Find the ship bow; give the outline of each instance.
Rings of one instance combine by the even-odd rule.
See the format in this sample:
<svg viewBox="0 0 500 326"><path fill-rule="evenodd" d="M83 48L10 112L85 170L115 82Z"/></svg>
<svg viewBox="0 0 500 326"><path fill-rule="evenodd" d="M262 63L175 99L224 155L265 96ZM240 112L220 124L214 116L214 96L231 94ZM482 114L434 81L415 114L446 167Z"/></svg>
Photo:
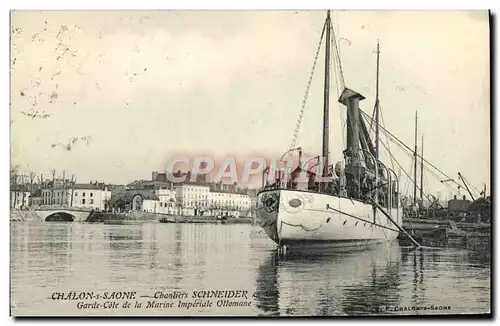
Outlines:
<svg viewBox="0 0 500 326"><path fill-rule="evenodd" d="M264 229L267 234L274 242L279 243L279 239L277 231L278 218L280 202L280 190L273 190L271 191L266 191L260 192L257 196L257 205L256 210L258 222L260 226Z"/></svg>

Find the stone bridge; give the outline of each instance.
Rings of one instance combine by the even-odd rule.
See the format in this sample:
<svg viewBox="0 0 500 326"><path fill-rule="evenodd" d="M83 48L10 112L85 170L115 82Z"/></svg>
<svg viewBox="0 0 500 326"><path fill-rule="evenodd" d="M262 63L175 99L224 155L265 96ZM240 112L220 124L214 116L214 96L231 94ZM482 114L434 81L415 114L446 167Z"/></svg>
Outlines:
<svg viewBox="0 0 500 326"><path fill-rule="evenodd" d="M92 210L79 209L71 208L41 208L33 211L41 220L46 221L55 221L78 222L85 222L90 215Z"/></svg>

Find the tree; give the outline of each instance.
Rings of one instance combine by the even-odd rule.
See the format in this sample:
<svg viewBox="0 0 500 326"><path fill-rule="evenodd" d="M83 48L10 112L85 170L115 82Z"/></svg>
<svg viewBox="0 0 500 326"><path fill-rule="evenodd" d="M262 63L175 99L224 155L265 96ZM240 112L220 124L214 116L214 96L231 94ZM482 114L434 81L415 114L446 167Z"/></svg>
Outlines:
<svg viewBox="0 0 500 326"><path fill-rule="evenodd" d="M11 196L10 203L10 208L15 207L15 205L17 201L18 181L19 173L19 165L11 165L10 170L10 185L11 193L10 191ZM13 199L12 197L13 194Z"/></svg>
<svg viewBox="0 0 500 326"><path fill-rule="evenodd" d="M16 186L17 186L19 171L19 165L11 165L10 170L10 187L12 188Z"/></svg>
<svg viewBox="0 0 500 326"><path fill-rule="evenodd" d="M36 173L35 172L31 172L29 174L30 186L30 190L31 194L34 190L34 184L36 176Z"/></svg>

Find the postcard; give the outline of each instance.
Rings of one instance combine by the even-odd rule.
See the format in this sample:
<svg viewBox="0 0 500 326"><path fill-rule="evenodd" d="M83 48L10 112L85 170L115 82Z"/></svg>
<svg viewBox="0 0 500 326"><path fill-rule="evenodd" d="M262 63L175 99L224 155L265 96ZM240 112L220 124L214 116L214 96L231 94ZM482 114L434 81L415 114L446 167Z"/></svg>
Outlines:
<svg viewBox="0 0 500 326"><path fill-rule="evenodd" d="M164 10L138 11L39 11L17 10L11 11L10 46L11 155L10 174L10 311L12 316L165 316L219 316L276 317L474 315L491 315L491 286L490 17L489 11L340 11L328 10L244 11L186 11Z"/></svg>

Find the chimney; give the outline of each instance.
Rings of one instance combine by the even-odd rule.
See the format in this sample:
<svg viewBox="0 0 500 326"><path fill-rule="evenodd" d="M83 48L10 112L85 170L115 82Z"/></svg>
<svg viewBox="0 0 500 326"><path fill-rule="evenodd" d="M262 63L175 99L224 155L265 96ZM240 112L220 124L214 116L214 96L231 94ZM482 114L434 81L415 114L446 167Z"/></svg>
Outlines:
<svg viewBox="0 0 500 326"><path fill-rule="evenodd" d="M463 200L466 200L466 196L464 194L463 196Z"/></svg>
<svg viewBox="0 0 500 326"><path fill-rule="evenodd" d="M454 200L458 199L457 198L456 194L455 196L454 194Z"/></svg>
<svg viewBox="0 0 500 326"><path fill-rule="evenodd" d="M338 101L339 102L347 107L348 116L348 124L350 128L347 135L347 149L351 153L352 157L352 161L351 165L355 166L359 165L359 159L358 154L360 149L359 126L359 102L365 99L364 96L348 88L345 88L342 93Z"/></svg>
<svg viewBox="0 0 500 326"><path fill-rule="evenodd" d="M158 174L158 172L152 172L152 181L155 181Z"/></svg>

